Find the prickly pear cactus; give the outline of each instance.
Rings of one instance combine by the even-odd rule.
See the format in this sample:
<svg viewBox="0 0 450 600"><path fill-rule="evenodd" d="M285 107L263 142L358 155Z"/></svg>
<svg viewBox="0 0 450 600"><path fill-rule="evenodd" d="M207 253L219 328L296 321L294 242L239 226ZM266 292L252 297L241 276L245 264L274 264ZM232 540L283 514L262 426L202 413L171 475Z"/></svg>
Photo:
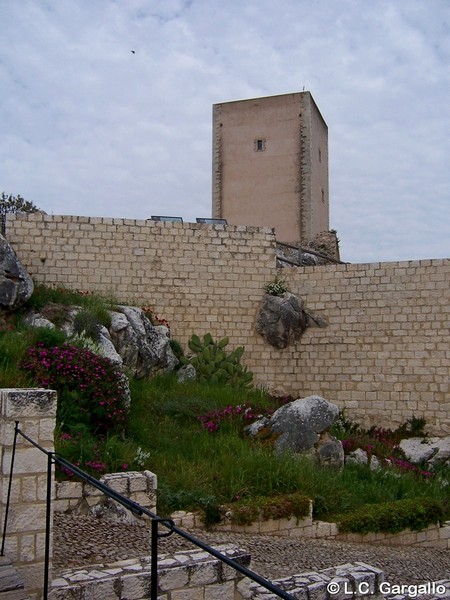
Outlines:
<svg viewBox="0 0 450 600"><path fill-rule="evenodd" d="M248 388L252 387L253 373L240 363L244 350L242 346L238 347L229 354L224 350L230 341L226 337L216 343L209 333L204 335L202 341L198 335L193 335L189 341L188 345L193 355L189 357L181 357L180 361L184 364L192 364L196 370L197 374L197 378L201 381L209 381L213 383L225 383L234 387L244 387Z"/></svg>

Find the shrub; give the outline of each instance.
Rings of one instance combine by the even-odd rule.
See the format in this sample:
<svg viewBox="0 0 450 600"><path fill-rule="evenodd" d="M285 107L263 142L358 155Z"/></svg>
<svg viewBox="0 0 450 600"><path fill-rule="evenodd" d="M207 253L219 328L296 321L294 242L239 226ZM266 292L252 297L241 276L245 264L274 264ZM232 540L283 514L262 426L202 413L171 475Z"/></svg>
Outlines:
<svg viewBox="0 0 450 600"><path fill-rule="evenodd" d="M242 346L238 347L228 355L224 349L228 344L229 340L226 337L215 343L210 334L205 334L202 342L196 334L192 336L188 343L190 350L195 354L190 359L186 357L180 357L181 362L185 365L191 363L197 371L197 377L199 381L209 381L213 383L224 383L236 388L243 387L248 388L252 387L253 374L245 367L240 363L244 350Z"/></svg>
<svg viewBox="0 0 450 600"><path fill-rule="evenodd" d="M64 332L58 329L53 329L46 327L38 327L29 329L30 345L35 346L39 344L47 348L63 345L66 341L66 336Z"/></svg>
<svg viewBox="0 0 450 600"><path fill-rule="evenodd" d="M355 533L383 532L396 533L408 528L412 530L422 530L432 523L436 523L444 518L444 512L442 504L438 501L430 498L423 498L407 499L377 504L365 505L344 516L337 517L339 531Z"/></svg>
<svg viewBox="0 0 450 600"><path fill-rule="evenodd" d="M170 340L169 338L169 345L172 350L172 351L176 358L180 361L182 356L184 356L184 352L182 347L180 343L175 339L171 338Z"/></svg>
<svg viewBox="0 0 450 600"><path fill-rule="evenodd" d="M119 472L140 467L138 460L139 448L132 442L115 435L108 435L100 440L81 427L74 431L70 434L59 431L55 437L55 446L57 453L76 466L97 477L105 473ZM66 468L58 467L57 471L60 478L73 476Z"/></svg>
<svg viewBox="0 0 450 600"><path fill-rule="evenodd" d="M37 311L41 310L45 306L49 304L56 304L68 306L74 305L79 303L81 297L79 293L62 287L51 287L40 284L36 284L34 287L33 294L26 304L26 308L31 308Z"/></svg>
<svg viewBox="0 0 450 600"><path fill-rule="evenodd" d="M70 337L69 342L72 346L74 346L78 348L82 348L87 349L94 353L94 354L101 355L101 351L100 347L98 343L92 340L92 338L87 336L84 332L80 333L77 333Z"/></svg>
<svg viewBox="0 0 450 600"><path fill-rule="evenodd" d="M276 519L287 519L294 517L301 519L309 515L310 507L310 499L302 494L298 493L265 497L247 498L240 500L233 504L231 508L232 516L232 521L240 525L248 525L259 519L263 520Z"/></svg>
<svg viewBox="0 0 450 600"><path fill-rule="evenodd" d="M57 422L64 431L70 432L72 427L79 423L86 425L90 431L98 435L103 435L110 431L122 432L126 418L126 391L122 375L108 359L96 355L89 350L68 345L48 349L40 345L29 349L20 366L32 375L38 384L45 388L55 389L58 393Z"/></svg>
<svg viewBox="0 0 450 600"><path fill-rule="evenodd" d="M100 306L89 308L84 308L77 313L74 319L74 330L76 334L83 334L96 342L98 339L99 330L102 325L109 327L111 323L111 317L106 308Z"/></svg>
<svg viewBox="0 0 450 600"><path fill-rule="evenodd" d="M29 343L28 339L24 332L18 331L11 325L6 325L0 329L0 387L6 388L23 387L29 387L33 384L32 379L29 374L18 368L18 365L26 353Z"/></svg>

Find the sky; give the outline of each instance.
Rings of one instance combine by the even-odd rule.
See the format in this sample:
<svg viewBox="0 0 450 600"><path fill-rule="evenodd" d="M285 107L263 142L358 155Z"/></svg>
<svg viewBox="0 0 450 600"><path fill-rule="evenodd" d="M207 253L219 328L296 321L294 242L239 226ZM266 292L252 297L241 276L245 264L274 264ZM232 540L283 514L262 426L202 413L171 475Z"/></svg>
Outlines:
<svg viewBox="0 0 450 600"><path fill-rule="evenodd" d="M0 0L1 45L0 54L0 190L30 200L47 213L145 219L155 213L182 216L186 222L211 214L212 104L227 101L310 90L329 128L330 227L337 230L343 260L356 263L450 257L450 0Z"/></svg>

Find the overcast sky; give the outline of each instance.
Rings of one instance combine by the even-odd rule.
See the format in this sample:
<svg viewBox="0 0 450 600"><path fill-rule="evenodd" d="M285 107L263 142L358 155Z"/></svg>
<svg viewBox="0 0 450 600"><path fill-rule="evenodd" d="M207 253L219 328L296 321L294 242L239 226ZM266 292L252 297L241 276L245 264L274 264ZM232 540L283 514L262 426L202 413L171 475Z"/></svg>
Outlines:
<svg viewBox="0 0 450 600"><path fill-rule="evenodd" d="M156 214L180 215L187 221L211 214L211 138L212 104L224 101L310 90L329 127L331 227L339 232L342 258L352 263L450 257L450 0L0 0L1 45L0 50L0 191L23 195L48 213L143 218Z"/></svg>

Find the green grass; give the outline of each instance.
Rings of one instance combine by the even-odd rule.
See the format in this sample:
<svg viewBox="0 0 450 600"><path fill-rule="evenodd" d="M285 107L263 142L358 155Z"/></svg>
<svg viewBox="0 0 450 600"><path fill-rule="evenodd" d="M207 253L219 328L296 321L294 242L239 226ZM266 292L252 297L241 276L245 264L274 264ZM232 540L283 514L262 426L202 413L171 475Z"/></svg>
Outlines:
<svg viewBox="0 0 450 600"><path fill-rule="evenodd" d="M32 296L27 303L26 307L38 311L48 304L57 304L67 306L77 305L94 311L97 309L101 310L108 309L113 310L117 303L113 296L104 296L97 294L85 293L71 290L62 286L50 287L40 284L36 284Z"/></svg>
<svg viewBox="0 0 450 600"><path fill-rule="evenodd" d="M131 380L132 399L126 439L112 435L100 441L81 429L69 439L59 440L57 450L71 462L91 463L90 471L98 475L101 463L110 471L125 469L149 469L158 475L158 513L166 516L176 509L204 509L212 522L217 516L217 506L239 500L249 500L281 494L301 494L313 499L315 518L333 521L337 515L349 514L366 506L398 501L430 498L442 504L446 517L450 519L450 468L443 467L427 480L416 473L402 473L394 468L371 471L369 467L348 464L342 471L319 467L307 458L289 455L274 456L270 444L248 438L243 431L244 420L238 416L221 421L219 429L213 433L207 431L198 417L240 405L251 406L254 414L263 414L273 407L273 401L266 392L256 389L251 390L235 389L223 384L193 383L179 384L174 376L159 376L150 381ZM18 365L29 347L40 341L49 346L62 343L65 338L56 332L29 329L19 321L9 322L0 326L0 387L33 387L33 381ZM38 285L29 304L37 309L52 303L79 304L102 322L106 308L114 306L114 301ZM360 436L359 430L344 420L340 425L342 436Z"/></svg>
<svg viewBox="0 0 450 600"><path fill-rule="evenodd" d="M315 518L333 520L334 515L351 511L364 505L420 497L431 497L445 502L450 488L450 471L445 468L439 476L426 480L413 473L400 474L395 468L372 471L366 466L349 465L342 471L317 467L311 460L290 455L274 456L271 447L263 445L244 436L240 425L235 422L212 434L202 428L197 416L212 410L222 409L230 404L249 403L256 408L265 409L270 405L270 398L262 392L237 392L224 386L199 384L179 384L172 378L161 377L149 382L133 382L132 391L133 398L128 433L135 442L150 452L151 456L146 466L157 474L159 483L158 508L160 514L167 514L176 509L195 509L213 500L218 503L228 503L238 498L265 496L281 493L301 492L313 499Z"/></svg>
<svg viewBox="0 0 450 600"><path fill-rule="evenodd" d="M23 387L27 388L33 385L32 379L24 372L19 369L18 365L30 344L29 338L24 331L19 331L15 329L0 332L0 387L5 388Z"/></svg>

